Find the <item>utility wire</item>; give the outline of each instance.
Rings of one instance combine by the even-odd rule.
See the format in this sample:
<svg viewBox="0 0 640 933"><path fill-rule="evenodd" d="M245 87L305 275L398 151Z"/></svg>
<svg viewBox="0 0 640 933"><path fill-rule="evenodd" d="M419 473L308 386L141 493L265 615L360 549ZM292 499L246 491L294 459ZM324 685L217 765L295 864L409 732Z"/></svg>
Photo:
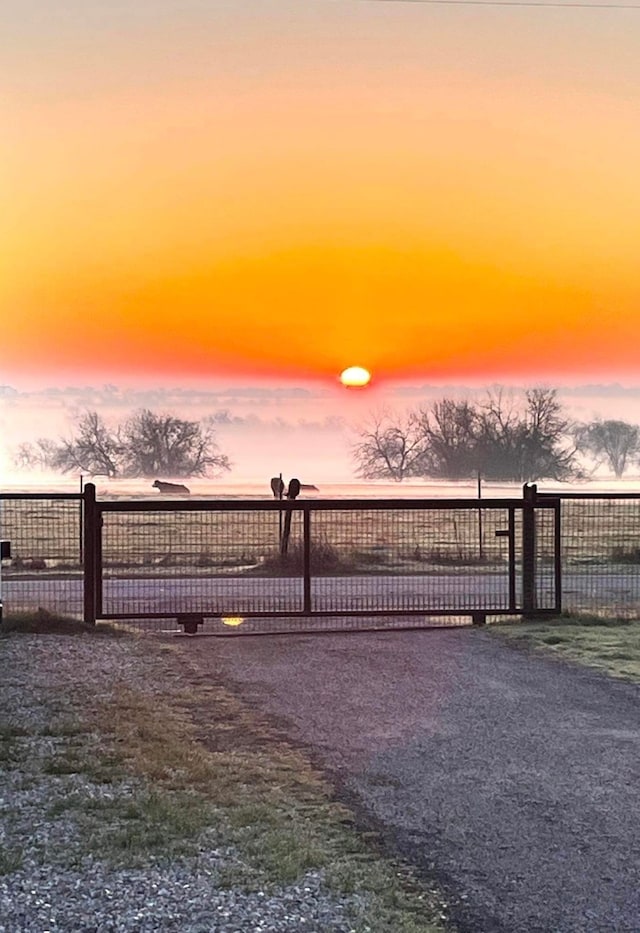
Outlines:
<svg viewBox="0 0 640 933"><path fill-rule="evenodd" d="M621 9L640 10L640 4L635 3L601 2L588 3L575 0L568 0L568 2L560 2L560 0L356 0L356 2L381 3L420 3L434 5L461 5L484 6L531 7L600 9Z"/></svg>

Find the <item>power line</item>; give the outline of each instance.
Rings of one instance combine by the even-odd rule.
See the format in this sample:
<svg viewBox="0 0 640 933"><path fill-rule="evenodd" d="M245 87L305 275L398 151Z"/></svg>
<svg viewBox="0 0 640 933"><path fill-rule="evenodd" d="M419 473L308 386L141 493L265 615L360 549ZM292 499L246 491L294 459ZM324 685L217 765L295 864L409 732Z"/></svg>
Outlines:
<svg viewBox="0 0 640 933"><path fill-rule="evenodd" d="M640 4L635 3L577 2L577 0L568 0L568 2L560 2L560 0L356 0L356 2L383 3L419 3L433 5L461 5L484 6L529 7L600 9L621 9L640 10Z"/></svg>

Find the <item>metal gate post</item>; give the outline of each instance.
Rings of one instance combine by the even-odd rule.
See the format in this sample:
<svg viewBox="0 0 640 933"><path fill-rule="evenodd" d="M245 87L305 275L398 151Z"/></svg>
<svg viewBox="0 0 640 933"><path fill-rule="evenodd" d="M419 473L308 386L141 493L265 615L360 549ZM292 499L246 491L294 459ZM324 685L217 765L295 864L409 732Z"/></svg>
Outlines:
<svg viewBox="0 0 640 933"><path fill-rule="evenodd" d="M311 515L310 508L306 506L303 512L303 611L305 615L311 615L311 550L312 546L311 537Z"/></svg>
<svg viewBox="0 0 640 933"><path fill-rule="evenodd" d="M535 616L537 606L536 591L536 545L535 508L537 489L535 484L525 484L523 488L522 546L522 610L523 618L531 618Z"/></svg>
<svg viewBox="0 0 640 933"><path fill-rule="evenodd" d="M94 625L96 621L96 594L97 560L96 549L97 529L96 486L92 483L86 483L84 490L84 619L85 623Z"/></svg>

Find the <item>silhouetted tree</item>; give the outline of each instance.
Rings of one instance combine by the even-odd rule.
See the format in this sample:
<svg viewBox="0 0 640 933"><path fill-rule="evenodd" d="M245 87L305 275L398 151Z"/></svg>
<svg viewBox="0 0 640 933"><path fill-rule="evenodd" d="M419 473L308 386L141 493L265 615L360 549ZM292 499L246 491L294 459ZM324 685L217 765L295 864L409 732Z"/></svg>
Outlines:
<svg viewBox="0 0 640 933"><path fill-rule="evenodd" d="M606 461L617 478L621 478L630 462L640 454L640 427L623 421L615 420L598 420L590 423L578 425L575 430L575 438L578 449L593 456L601 462Z"/></svg>
<svg viewBox="0 0 640 933"><path fill-rule="evenodd" d="M157 414L147 409L143 409L132 416L123 426L120 433L122 448L122 475L153 477L162 476L181 477L215 475L231 468L228 458L219 452L213 431L209 428L203 428L199 422L180 419L171 415Z"/></svg>
<svg viewBox="0 0 640 933"><path fill-rule="evenodd" d="M423 441L423 451L419 465L421 475L436 478L443 478L455 480L469 477L478 469L477 454L480 424L480 419L476 407L468 401L457 401L447 397L433 404L429 410L422 409L418 414L418 421Z"/></svg>
<svg viewBox="0 0 640 933"><path fill-rule="evenodd" d="M15 465L22 469L55 469L57 449L55 442L47 438L39 438L33 443L25 442L19 445L15 453L13 458Z"/></svg>
<svg viewBox="0 0 640 933"><path fill-rule="evenodd" d="M577 462L577 451L572 439L572 424L565 414L555 389L535 388L525 391L524 408L501 392L491 394L481 408L481 428L478 455L479 468L487 479L524 482L543 478L564 481L579 478L582 474Z"/></svg>
<svg viewBox="0 0 640 933"><path fill-rule="evenodd" d="M500 392L491 394L483 404L444 398L433 403L430 408L410 412L404 417L387 415L374 421L372 426L360 434L360 440L354 449L360 475L369 478L391 478L398 481L409 475L454 480L471 478L479 469L488 480L524 482L544 478L564 481L580 477L576 447L572 440L572 427L553 389L535 388L526 391L523 403Z"/></svg>
<svg viewBox="0 0 640 933"><path fill-rule="evenodd" d="M95 475L102 474L111 477L118 475L122 452L122 447L117 433L110 430L98 413L94 411L87 411L80 416L77 423L75 436L70 440L64 439L57 445L52 460L52 466L64 473L74 471Z"/></svg>
<svg viewBox="0 0 640 933"><path fill-rule="evenodd" d="M410 413L404 418L386 411L372 415L369 423L359 432L359 440L354 446L353 451L357 466L357 474L364 479L390 479L399 483L407 476L416 475L425 446L420 419L415 413Z"/></svg>
<svg viewBox="0 0 640 933"><path fill-rule="evenodd" d="M72 438L57 442L47 439L40 439L34 444L21 444L16 453L15 462L24 468L45 467L65 472L76 471L86 474L129 477L142 476L155 478L159 476L180 477L215 475L230 468L229 459L218 450L213 430L195 421L182 420L171 415L161 415L145 409L136 413L123 424L112 430L95 411L86 411L78 418Z"/></svg>

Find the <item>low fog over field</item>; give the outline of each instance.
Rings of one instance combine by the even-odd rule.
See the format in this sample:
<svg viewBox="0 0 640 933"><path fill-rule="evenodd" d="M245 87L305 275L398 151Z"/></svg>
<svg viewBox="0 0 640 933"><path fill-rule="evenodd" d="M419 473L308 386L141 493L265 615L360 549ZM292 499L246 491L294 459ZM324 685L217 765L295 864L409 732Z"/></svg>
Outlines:
<svg viewBox="0 0 640 933"><path fill-rule="evenodd" d="M303 482L318 485L321 495L474 495L476 487L471 479L457 484L406 479L400 485L383 479L364 483L358 478L352 450L359 432L375 412L385 411L398 414L431 404L444 397L482 402L489 390L480 387L395 385L358 391L312 386L230 385L206 388L129 388L111 385L34 388L7 385L0 390L0 460L3 487L78 488L80 470L71 470L65 475L47 470L19 469L14 459L19 446L45 437L55 441L72 436L79 417L88 410L97 412L107 425L115 426L142 408L205 424L214 434L220 451L228 457L232 467L217 478L192 477L188 483L194 495L269 494L269 479L281 472L286 480L295 475ZM640 423L640 389L611 386L560 387L557 395L569 419L586 422L596 419L623 419L633 424ZM98 476L95 481L101 491L125 495L156 494L147 478L110 478ZM615 482L607 466L588 463L589 479L607 487ZM626 469L622 483L633 488L640 486L640 467L635 459ZM517 483L494 486L497 493L520 488ZM515 398L522 394L521 388L503 390Z"/></svg>

